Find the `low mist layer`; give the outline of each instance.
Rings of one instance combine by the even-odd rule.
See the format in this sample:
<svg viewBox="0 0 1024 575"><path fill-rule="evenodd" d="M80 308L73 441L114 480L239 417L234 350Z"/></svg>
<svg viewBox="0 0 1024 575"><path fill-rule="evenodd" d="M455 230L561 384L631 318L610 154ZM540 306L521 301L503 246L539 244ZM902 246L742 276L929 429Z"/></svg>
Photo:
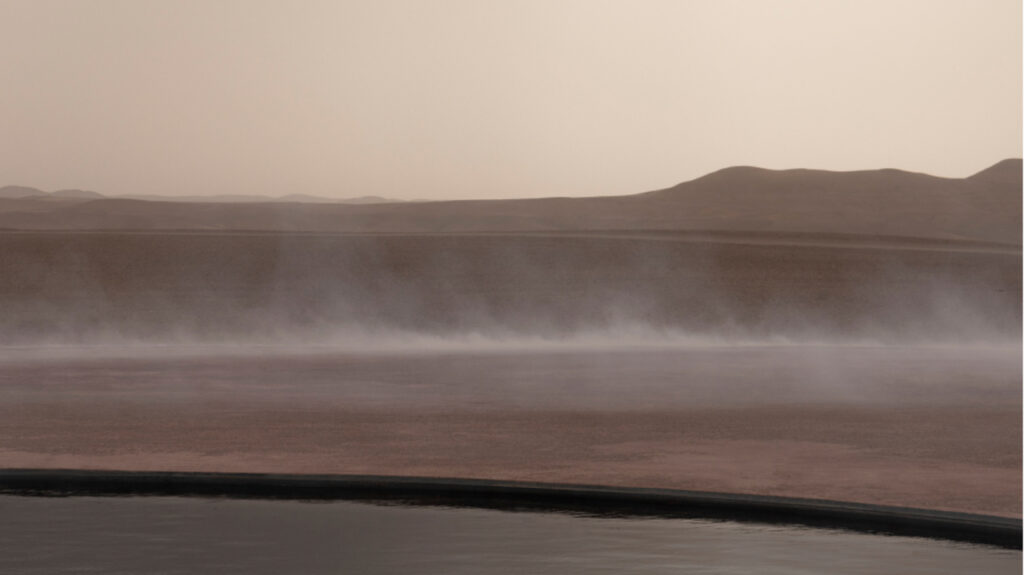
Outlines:
<svg viewBox="0 0 1024 575"><path fill-rule="evenodd" d="M1019 251L912 244L862 244L831 241L710 241L670 235L639 236L419 235L392 236L165 233L22 233L0 233L0 342L6 344L132 342L224 342L313 343L418 337L497 339L636 338L640 340L715 338L746 340L778 339L848 341L999 342L1021 338L1021 275Z"/></svg>

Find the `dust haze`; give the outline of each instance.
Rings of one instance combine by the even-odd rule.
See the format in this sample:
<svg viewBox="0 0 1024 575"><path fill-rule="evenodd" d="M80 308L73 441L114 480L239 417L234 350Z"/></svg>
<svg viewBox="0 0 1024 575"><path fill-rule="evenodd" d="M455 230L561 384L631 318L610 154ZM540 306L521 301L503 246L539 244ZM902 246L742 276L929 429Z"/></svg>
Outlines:
<svg viewBox="0 0 1024 575"><path fill-rule="evenodd" d="M903 172L841 173L732 168L661 191L609 198L335 206L199 203L46 197L0 198L0 352L0 456L13 467L145 469L450 476L661 487L812 497L1019 516L1021 332L1020 160L1007 160L966 179L941 179Z"/></svg>
<svg viewBox="0 0 1024 575"><path fill-rule="evenodd" d="M22 233L0 235L6 272L0 279L0 297L6 311L0 323L0 340L7 344L253 344L370 346L503 344L660 344L799 343L1012 344L1020 339L1019 257L1011 251L965 252L911 249L898 246L827 247L704 242L675 238L441 235L377 236L178 233L174 234L114 233L94 234Z"/></svg>

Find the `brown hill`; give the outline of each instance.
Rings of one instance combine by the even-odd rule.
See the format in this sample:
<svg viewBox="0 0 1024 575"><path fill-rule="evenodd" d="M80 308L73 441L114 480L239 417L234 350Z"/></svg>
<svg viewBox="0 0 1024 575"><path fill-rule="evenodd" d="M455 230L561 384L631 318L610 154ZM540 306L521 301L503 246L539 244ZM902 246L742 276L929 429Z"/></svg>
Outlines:
<svg viewBox="0 0 1024 575"><path fill-rule="evenodd" d="M1022 164L1022 159L1007 159L969 177L968 179L973 181L994 184L1016 185L1019 187L1021 182Z"/></svg>
<svg viewBox="0 0 1024 575"><path fill-rule="evenodd" d="M0 198L9 199L13 199L29 197L44 196L46 193L35 188L25 186L9 185L8 186L0 187Z"/></svg>
<svg viewBox="0 0 1024 575"><path fill-rule="evenodd" d="M65 189L55 191L50 194L51 197L73 199L101 199L105 197L104 195L94 191L77 189Z"/></svg>
<svg viewBox="0 0 1024 575"><path fill-rule="evenodd" d="M871 171L833 172L814 170L794 170L776 171L745 167L725 169L669 189L650 193L644 196L661 203L665 212L686 219L686 224L715 221L714 229L739 231L821 232L975 240L1019 243L1021 232L1021 179L1020 160L1007 160L970 178L952 179L888 169Z"/></svg>
<svg viewBox="0 0 1024 575"><path fill-rule="evenodd" d="M1021 160L1006 160L968 178L953 179L889 169L869 171L837 172L798 169L777 171L748 167L727 168L668 189L633 195L608 197L481 200L355 205L294 203L192 203L110 199L49 205L27 211L4 206L0 199L0 229L118 229L239 230L382 233L493 232L566 232L586 230L659 230L688 231L709 230L732 233L841 234L863 236L895 236L949 240L964 240L1019 244L1021 239Z"/></svg>

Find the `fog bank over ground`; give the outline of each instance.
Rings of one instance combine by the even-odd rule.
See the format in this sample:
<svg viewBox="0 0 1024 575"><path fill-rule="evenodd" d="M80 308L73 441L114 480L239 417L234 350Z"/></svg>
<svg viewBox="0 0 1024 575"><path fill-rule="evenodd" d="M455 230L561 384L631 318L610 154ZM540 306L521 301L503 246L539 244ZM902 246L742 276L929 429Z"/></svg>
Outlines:
<svg viewBox="0 0 1024 575"><path fill-rule="evenodd" d="M0 233L0 342L5 344L212 343L344 344L429 341L439 338L465 342L569 340L618 343L833 342L1002 343L1020 341L1020 251L994 248L941 249L933 245L877 242L873 244L747 240L707 241L685 237L497 235L348 235L77 233Z"/></svg>

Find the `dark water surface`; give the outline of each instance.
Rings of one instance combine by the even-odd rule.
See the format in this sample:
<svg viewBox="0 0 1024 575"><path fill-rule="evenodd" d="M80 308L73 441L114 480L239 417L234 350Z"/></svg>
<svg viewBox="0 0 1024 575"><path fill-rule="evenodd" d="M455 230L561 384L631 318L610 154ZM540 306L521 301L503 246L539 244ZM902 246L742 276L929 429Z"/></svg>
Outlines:
<svg viewBox="0 0 1024 575"><path fill-rule="evenodd" d="M1021 551L917 538L870 535L831 530L684 519L603 518L555 513L518 513L464 508L381 506L363 503L203 499L164 497L130 498L0 496L0 572L13 575L75 573L308 573L762 573L883 573L916 574L941 573L1020 573Z"/></svg>

